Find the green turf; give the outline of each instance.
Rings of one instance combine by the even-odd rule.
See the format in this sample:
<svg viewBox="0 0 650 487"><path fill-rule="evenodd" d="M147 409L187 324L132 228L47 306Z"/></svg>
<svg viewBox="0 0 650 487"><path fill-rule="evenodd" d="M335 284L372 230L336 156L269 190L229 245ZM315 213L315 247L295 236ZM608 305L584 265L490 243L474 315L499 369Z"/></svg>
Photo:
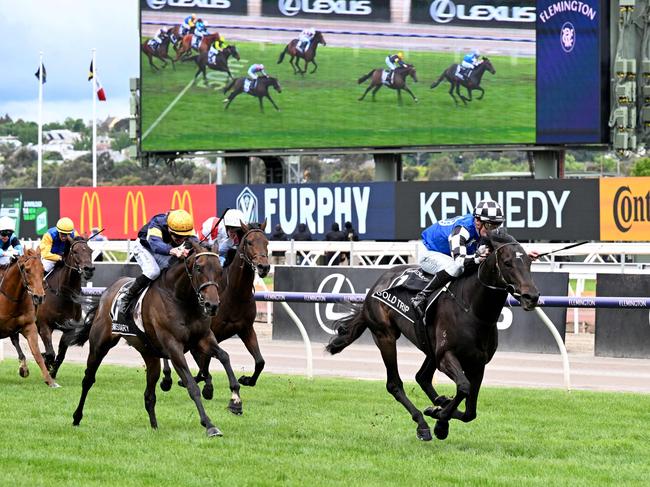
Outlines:
<svg viewBox="0 0 650 487"><path fill-rule="evenodd" d="M320 46L317 54L318 72L301 77L293 74L287 58L278 66L277 59L284 46L276 44L238 43L241 62L231 59L230 66L235 76L244 76L248 67L255 62L262 62L270 75L278 78L283 91L279 94L271 90L273 98L282 110L278 112L265 100L265 114L260 114L257 98L244 94L240 95L225 112L222 104L225 75L210 70L209 88L202 82L189 88L148 134L149 129L191 81L196 70L194 62L180 63L175 71L169 68L153 73L144 57L142 67L142 116L143 150L150 151L217 149L294 148L325 147L535 143L535 59L496 57L491 59L497 74L485 73L482 85L486 92L484 100L471 102L469 106L456 108L448 93L449 85L446 81L434 90L429 89L431 84L455 59L451 53L407 52L407 61L416 66L419 83L407 82L421 102L415 104L408 94L403 93L403 106L398 106L395 91L382 87L372 103L370 93L363 102L356 101L368 84L359 85L356 80L374 68L383 68L386 51L381 49L356 49Z"/></svg>
<svg viewBox="0 0 650 487"><path fill-rule="evenodd" d="M317 378L311 382L305 378L264 374L255 388L243 388L244 416L236 417L224 410L229 396L223 375L216 376L216 398L206 405L208 413L226 436L208 439L198 421L198 414L184 390L176 386L168 393L157 392L159 431L150 430L142 396L145 382L144 369L102 366L86 403L85 416L79 427L71 427L71 417L79 397L83 367L64 363L59 380L63 387L51 391L42 382L32 361L32 376L20 379L15 358L0 363L1 407L0 485L56 486L180 486L199 485L276 486L476 485L545 486L646 485L650 474L650 445L648 429L650 422L650 396L646 395L493 388L483 388L479 402L479 417L471 423L452 422L448 440L423 443L415 439L415 425L405 411L386 391L383 382ZM416 384L406 383L406 391L420 408L427 404ZM451 393L450 387L440 387L442 392Z"/></svg>

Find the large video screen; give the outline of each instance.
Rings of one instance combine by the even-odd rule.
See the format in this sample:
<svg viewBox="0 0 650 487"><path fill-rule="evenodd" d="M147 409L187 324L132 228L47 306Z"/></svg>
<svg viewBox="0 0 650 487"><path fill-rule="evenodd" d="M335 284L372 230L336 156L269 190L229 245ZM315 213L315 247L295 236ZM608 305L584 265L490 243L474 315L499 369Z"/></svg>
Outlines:
<svg viewBox="0 0 650 487"><path fill-rule="evenodd" d="M607 138L605 115L608 85L605 79L607 15L603 0L562 1L506 0L308 0L141 0L141 151L152 152L215 150L242 152L345 148L392 148L484 145L603 144ZM185 19L204 25L204 37L178 32Z"/></svg>

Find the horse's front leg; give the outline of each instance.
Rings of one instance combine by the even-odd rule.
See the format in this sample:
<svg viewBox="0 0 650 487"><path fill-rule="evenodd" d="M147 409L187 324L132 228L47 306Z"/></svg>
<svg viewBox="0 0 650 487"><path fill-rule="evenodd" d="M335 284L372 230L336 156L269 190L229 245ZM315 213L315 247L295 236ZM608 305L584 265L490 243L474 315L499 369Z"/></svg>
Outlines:
<svg viewBox="0 0 650 487"><path fill-rule="evenodd" d="M59 369L65 359L67 353L68 347L64 341L63 336L59 342L58 351L52 367L50 371L52 378L56 378Z"/></svg>
<svg viewBox="0 0 650 487"><path fill-rule="evenodd" d="M31 323L22 329L21 332L27 340L32 354L38 365L41 370L44 380L49 387L60 387L51 376L46 366L43 358L39 349L38 336L35 323Z"/></svg>
<svg viewBox="0 0 650 487"><path fill-rule="evenodd" d="M219 346L214 334L211 331L210 334L197 343L202 353L208 357L206 364L209 364L209 357L214 357L218 359L224 368L227 375L231 392L231 398L228 405L228 409L234 414L238 415L242 415L242 401L239 393L240 389L240 385L237 380L231 365L228 353Z"/></svg>
<svg viewBox="0 0 650 487"><path fill-rule="evenodd" d="M160 70L159 69L153 62L152 57L149 53L148 55L149 63L152 68L156 71Z"/></svg>
<svg viewBox="0 0 650 487"><path fill-rule="evenodd" d="M240 338L248 351L254 359L255 363L255 367L253 375L251 376L242 375L238 380L240 384L247 386L255 386L258 379L265 365L265 362L261 354L255 330L252 325L246 331L239 334Z"/></svg>
<svg viewBox="0 0 650 487"><path fill-rule="evenodd" d="M480 91L481 92L480 96L477 97L478 100L482 100L484 96L485 92L481 87L476 87L475 89ZM470 91L470 95L471 97L471 93Z"/></svg>
<svg viewBox="0 0 650 487"><path fill-rule="evenodd" d="M259 104L260 108L260 112L263 113L264 113L263 102L263 96L258 96Z"/></svg>
<svg viewBox="0 0 650 487"><path fill-rule="evenodd" d="M445 396L439 395L433 386L432 382L436 367L436 363L434 357L427 356L421 367L415 376L416 381L434 405L439 406L445 406L451 399ZM431 408L427 408L424 413L427 414L427 410Z"/></svg>
<svg viewBox="0 0 650 487"><path fill-rule="evenodd" d="M398 103L400 106L403 105L403 102L401 94L401 90L399 87L397 90L396 88L397 94Z"/></svg>
<svg viewBox="0 0 650 487"><path fill-rule="evenodd" d="M45 351L42 355L46 366L50 372L54 366L55 358L55 354L52 342L52 331L48 323L39 323L38 328L38 332L45 347Z"/></svg>
<svg viewBox="0 0 650 487"><path fill-rule="evenodd" d="M460 84L457 84L456 87L456 92L457 94L463 102L466 107L468 99L460 92Z"/></svg>
<svg viewBox="0 0 650 487"><path fill-rule="evenodd" d="M267 93L266 96L272 104L277 111L281 111L280 110L279 108L271 97L269 93ZM261 97L260 99L260 104L261 102Z"/></svg>
<svg viewBox="0 0 650 487"><path fill-rule="evenodd" d="M430 441L432 438L430 428L423 415L414 405L406 395L403 387L403 383L399 375L397 363L397 358L396 343L395 339L389 336L378 337L373 335L374 340L381 353L387 372L387 378L386 387L389 393L400 403L406 408L414 422L418 425L416 431L417 438L424 441Z"/></svg>
<svg viewBox="0 0 650 487"><path fill-rule="evenodd" d="M289 61L293 69L294 73L294 75L298 73L299 71L298 67L297 69L297 64L298 58L296 58L292 56Z"/></svg>
<svg viewBox="0 0 650 487"><path fill-rule="evenodd" d="M454 83L451 83L450 86L449 93L452 98L457 106L458 106L458 101L454 95L453 93L456 86Z"/></svg>
<svg viewBox="0 0 650 487"><path fill-rule="evenodd" d="M163 379L160 384L161 390L166 392L171 389L173 383L171 375L171 368L169 364L169 359L162 359L163 365Z"/></svg>
<svg viewBox="0 0 650 487"><path fill-rule="evenodd" d="M315 73L318 67L317 63L316 63L315 59L313 59L310 61L314 64L314 68L311 72L312 74Z"/></svg>
<svg viewBox="0 0 650 487"><path fill-rule="evenodd" d="M407 86L403 86L405 87L403 89L412 96L413 100L417 103L418 101L418 99Z"/></svg>
<svg viewBox="0 0 650 487"><path fill-rule="evenodd" d="M24 378L29 377L29 371L25 356L20 346L18 333L13 333L10 337L11 342L16 350L20 364L19 369L19 375Z"/></svg>

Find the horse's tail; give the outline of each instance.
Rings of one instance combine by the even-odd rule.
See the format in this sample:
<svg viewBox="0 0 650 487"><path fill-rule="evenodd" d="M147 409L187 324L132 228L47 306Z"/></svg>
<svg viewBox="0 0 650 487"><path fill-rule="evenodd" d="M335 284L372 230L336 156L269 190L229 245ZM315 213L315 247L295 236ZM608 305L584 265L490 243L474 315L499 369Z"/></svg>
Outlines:
<svg viewBox="0 0 650 487"><path fill-rule="evenodd" d="M446 76L446 71L444 71L437 80L433 82L430 88L432 89L436 87L443 81Z"/></svg>
<svg viewBox="0 0 650 487"><path fill-rule="evenodd" d="M340 352L360 337L368 326L363 317L363 305L358 305L353 308L352 314L338 321L335 325L337 335L331 338L325 349L332 354L336 354Z"/></svg>
<svg viewBox="0 0 650 487"><path fill-rule="evenodd" d="M81 326L74 326L74 321L71 327L62 336L61 341L67 346L76 345L81 346L88 341L91 328L99 306L99 302L89 309ZM70 320L69 320L67 325L71 325Z"/></svg>
<svg viewBox="0 0 650 487"><path fill-rule="evenodd" d="M358 79L358 84L360 84L364 82L372 76L375 70L373 69L367 74Z"/></svg>
<svg viewBox="0 0 650 487"><path fill-rule="evenodd" d="M228 85L223 89L223 93L226 94L234 85L238 78L234 78L236 79L232 79Z"/></svg>
<svg viewBox="0 0 650 487"><path fill-rule="evenodd" d="M281 53L278 60L277 64L281 64L283 61L285 55L288 51L289 45L287 45L283 51Z"/></svg>

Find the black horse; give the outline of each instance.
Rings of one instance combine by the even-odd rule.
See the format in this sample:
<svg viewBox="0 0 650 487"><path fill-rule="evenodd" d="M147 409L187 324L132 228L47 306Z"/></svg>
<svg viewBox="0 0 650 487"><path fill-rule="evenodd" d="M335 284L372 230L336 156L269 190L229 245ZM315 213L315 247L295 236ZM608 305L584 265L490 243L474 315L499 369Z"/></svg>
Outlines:
<svg viewBox="0 0 650 487"><path fill-rule="evenodd" d="M421 340L412 323L395 310L372 296L377 292L387 289L396 277L411 266L398 266L384 273L369 291L367 299L351 315L339 321L336 336L332 338L325 349L332 354L339 353L358 338L367 327L380 351L387 370L387 390L406 408L417 425L417 437L428 442L433 437L421 411L416 408L406 395L398 371L396 341L402 334L424 351L426 358L415 379L436 408L430 406L423 412L437 420L434 432L438 439L447 438L450 418L467 422L475 420L477 400L486 364L490 361L497 348L497 328L496 324L509 292L517 296L525 310L533 310L540 296L530 273L531 260L516 240L500 229L489 234L485 242L492 252L477 270L468 270L450 285L448 291L442 293L435 304L428 307L426 317L426 340ZM432 378L437 368L456 382L456 395L452 398L440 396L433 387ZM465 411L461 412L456 408L465 399Z"/></svg>
<svg viewBox="0 0 650 487"><path fill-rule="evenodd" d="M485 72L489 71L493 76L496 72L491 62L487 57L483 57L481 62L471 73L469 78L463 79L458 78L456 74L458 68L458 64L453 64L446 69L435 82L432 83L431 88L432 89L439 85L445 79L450 82L450 87L449 94L454 100L457 105L458 101L453 93L454 89L465 105L472 100L472 90L479 90L481 93L478 99L481 100L484 95L484 90L480 86L481 80ZM468 97L463 96L460 92L460 86L464 86L468 91Z"/></svg>
<svg viewBox="0 0 650 487"><path fill-rule="evenodd" d="M406 85L407 76L411 76L415 83L417 82L416 69L411 65L395 68L392 74L392 78L388 84L384 83L382 79L384 69L372 69L369 73L358 79L358 83L361 84L370 78L371 82L363 95L357 100L362 101L370 90L372 90L372 100L375 101L375 95L382 86L386 86L397 91L398 102L402 104L401 91L402 89L411 95L415 102L419 102L417 98Z"/></svg>
<svg viewBox="0 0 650 487"><path fill-rule="evenodd" d="M264 112L263 103L263 98L267 97L276 110L280 110L269 94L269 87L273 87L278 93L281 93L281 88L277 79L272 77L261 77L256 79L256 83L249 88L248 94L256 97L259 99L260 111ZM245 83L248 78L241 77L232 80L223 90L224 94L231 90L233 91L222 101L226 104L224 109L228 109L233 100L240 94L244 92Z"/></svg>
<svg viewBox="0 0 650 487"><path fill-rule="evenodd" d="M313 38L310 42L309 47L304 51L298 49L298 39L294 39L290 41L280 55L277 64L282 64L285 54L289 54L290 58L290 63L293 68L295 74L299 74L304 75L307 71L307 67L310 62L314 64L314 69L310 72L313 73L317 70L318 66L315 59L318 43L327 46L321 31L316 31ZM304 60L305 65L302 70L298 64L300 59Z"/></svg>
<svg viewBox="0 0 650 487"><path fill-rule="evenodd" d="M215 57L214 62L210 63L209 60L209 53L205 52L193 57L198 67L197 71L195 75L195 80L202 72L204 80L207 84L206 67L215 70L225 72L228 76L228 78L233 78L228 66L228 58L232 55L235 59L240 60L240 56L235 46L236 45L228 45L219 52Z"/></svg>
<svg viewBox="0 0 650 487"><path fill-rule="evenodd" d="M164 63L163 68L167 66L167 62L166 59L172 62L172 65L175 70L175 60L169 56L168 51L170 43L170 36L166 33L162 35L161 43L153 48L149 43L151 41L145 41L141 46L141 50L148 58L150 66L157 72L160 68L153 63L153 57L160 59Z"/></svg>

